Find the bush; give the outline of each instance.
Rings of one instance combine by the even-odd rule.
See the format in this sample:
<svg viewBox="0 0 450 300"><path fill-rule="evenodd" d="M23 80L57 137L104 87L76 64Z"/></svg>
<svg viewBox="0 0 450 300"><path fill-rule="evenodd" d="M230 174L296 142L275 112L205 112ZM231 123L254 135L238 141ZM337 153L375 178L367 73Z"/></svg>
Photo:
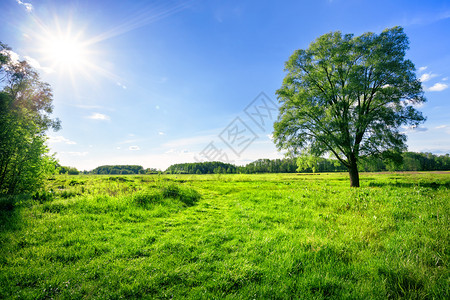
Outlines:
<svg viewBox="0 0 450 300"><path fill-rule="evenodd" d="M153 190L149 190L151 191L143 191L135 193L132 197L132 201L137 204L141 206L146 206L160 202L163 198L163 196L160 191Z"/></svg>
<svg viewBox="0 0 450 300"><path fill-rule="evenodd" d="M185 187L175 184L168 184L162 186L159 190L157 189L142 191L135 193L132 197L132 202L144 207L150 205L155 204L160 202L164 199L174 199L178 200L189 206L195 205L193 204L200 199L200 194L195 190L189 187Z"/></svg>
<svg viewBox="0 0 450 300"><path fill-rule="evenodd" d="M174 184L170 184L168 185L163 187L162 192L164 197L167 198L172 198L177 199L189 206L195 205L193 204L200 199L200 194L195 190L189 187L185 187L178 185Z"/></svg>

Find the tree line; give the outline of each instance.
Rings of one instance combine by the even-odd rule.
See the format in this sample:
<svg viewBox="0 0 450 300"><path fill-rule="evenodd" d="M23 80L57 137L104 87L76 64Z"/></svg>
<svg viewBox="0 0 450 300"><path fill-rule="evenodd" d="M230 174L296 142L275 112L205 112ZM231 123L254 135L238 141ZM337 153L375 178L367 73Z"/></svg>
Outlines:
<svg viewBox="0 0 450 300"><path fill-rule="evenodd" d="M60 174L75 175L82 174L87 175L91 174L92 175L126 175L149 174L157 174L162 172L154 168L149 168L145 169L139 165L106 165L100 166L90 171L80 171L73 167L63 166L56 164L56 173Z"/></svg>
<svg viewBox="0 0 450 300"><path fill-rule="evenodd" d="M141 165L108 165L100 166L90 171L79 172L76 168L70 167L58 166L59 174L76 175L80 173L84 174L101 175L160 174L244 174L271 173L298 173L333 172L346 172L347 168L336 159L309 156L305 157L276 159L259 159L244 166L237 166L232 164L215 161L211 162L185 163L174 164L167 168L164 172L153 168L144 169ZM363 160L359 164L359 171L366 172L397 171L437 171L450 170L450 154L438 155L430 153L403 152L401 163L396 161L384 160L375 157Z"/></svg>

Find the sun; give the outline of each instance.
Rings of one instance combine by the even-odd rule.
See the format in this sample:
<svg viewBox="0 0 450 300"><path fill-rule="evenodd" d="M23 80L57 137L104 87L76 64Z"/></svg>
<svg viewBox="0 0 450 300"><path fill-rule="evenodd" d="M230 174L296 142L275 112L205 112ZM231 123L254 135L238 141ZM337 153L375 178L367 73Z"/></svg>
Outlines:
<svg viewBox="0 0 450 300"><path fill-rule="evenodd" d="M72 70L82 65L86 64L88 58L87 54L87 50L80 41L73 37L69 36L57 36L49 38L44 44L43 47L43 52L52 62L53 67L56 67L60 69L67 69Z"/></svg>
<svg viewBox="0 0 450 300"><path fill-rule="evenodd" d="M62 23L59 19L55 19L55 23L50 26L39 23L38 30L35 35L37 44L35 49L38 53L39 60L45 67L63 77L67 76L76 77L81 73L89 73L89 69L95 68L95 58L92 49L94 45L86 38L83 29L75 29L76 27L70 20Z"/></svg>
<svg viewBox="0 0 450 300"><path fill-rule="evenodd" d="M48 33L43 39L42 37L40 52L42 53L43 61L50 65L50 68L59 73L74 73L78 71L82 71L84 69L90 64L89 58L89 50L88 45L84 41L80 39L80 34L74 36L70 31L63 33L59 32L55 33Z"/></svg>

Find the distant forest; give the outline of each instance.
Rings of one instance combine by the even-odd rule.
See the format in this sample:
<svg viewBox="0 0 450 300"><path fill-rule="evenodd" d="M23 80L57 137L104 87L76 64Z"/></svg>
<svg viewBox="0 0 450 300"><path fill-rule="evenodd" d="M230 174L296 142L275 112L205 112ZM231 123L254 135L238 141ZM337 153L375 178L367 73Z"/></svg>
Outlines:
<svg viewBox="0 0 450 300"><path fill-rule="evenodd" d="M309 173L313 172L313 168L298 164L297 159L293 158L286 158L282 159L260 159L243 166L238 166L231 164L220 162L185 163L172 165L163 172L154 168L145 169L140 165L110 165L100 166L91 171L85 171L81 172L72 167L57 166L60 174L76 175L81 173L84 174L113 175L142 174L156 174L160 173L171 174L233 174L240 173L244 174L267 173ZM388 163L378 159L361 161L360 166L360 171L372 172L389 171L427 171L450 170L450 154L436 155L429 153L406 152L402 154L403 158L403 163L399 165ZM319 158L315 160L314 167L314 172L347 172L346 168L336 160L332 159Z"/></svg>

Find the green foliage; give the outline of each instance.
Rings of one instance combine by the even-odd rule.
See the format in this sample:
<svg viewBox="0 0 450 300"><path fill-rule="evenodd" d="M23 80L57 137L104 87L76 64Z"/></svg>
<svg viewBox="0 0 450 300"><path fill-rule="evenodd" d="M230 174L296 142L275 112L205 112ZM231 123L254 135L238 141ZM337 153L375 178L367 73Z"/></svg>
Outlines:
<svg viewBox="0 0 450 300"><path fill-rule="evenodd" d="M351 186L359 186L358 162L361 157L380 155L385 152L399 153L405 150L406 136L398 130L401 125L416 126L425 120L421 113L415 109L413 105L423 103L425 99L420 81L416 78L414 64L404 57L408 48L408 38L401 27L384 30L381 34L367 33L357 37L350 34L343 35L339 32L328 33L318 38L305 50L296 50L285 64L285 69L288 73L285 78L282 86L276 93L281 104L279 118L274 125L274 138L279 149L285 149L294 154L321 156L325 154L332 154L349 170Z"/></svg>
<svg viewBox="0 0 450 300"><path fill-rule="evenodd" d="M289 158L282 159L272 159L274 160L266 159L259 159L246 165L242 167L238 167L238 172L247 174L262 173L292 173L296 171L296 164L295 159Z"/></svg>
<svg viewBox="0 0 450 300"><path fill-rule="evenodd" d="M297 158L297 167L298 165L297 171L299 172L304 170L309 169L314 173L316 173L319 161L319 158L311 155L303 155Z"/></svg>
<svg viewBox="0 0 450 300"><path fill-rule="evenodd" d="M144 207L152 206L164 200L169 198L178 200L186 205L191 206L195 204L201 197L199 193L195 190L191 188L181 186L177 184L171 183L166 184L158 188L154 188L150 190L139 191L132 196L134 202Z"/></svg>
<svg viewBox="0 0 450 300"><path fill-rule="evenodd" d="M184 187L176 184L167 184L169 185L165 185L162 189L162 195L167 198L173 198L178 199L182 202L189 206L192 205L200 199L200 195L197 191L193 189L188 187Z"/></svg>
<svg viewBox="0 0 450 300"><path fill-rule="evenodd" d="M276 159L272 160L268 159L259 159L244 166L234 166L236 165L220 162L185 163L172 165L164 172L168 174L227 174L242 173L246 174L265 173L293 173L296 169L295 159L287 158L283 159Z"/></svg>
<svg viewBox="0 0 450 300"><path fill-rule="evenodd" d="M2 88L0 92L0 194L12 194L30 192L40 188L45 177L54 171L55 162L53 157L48 156L48 149L45 143L46 139L45 132L51 128L57 130L60 126L59 121L50 118L53 109L52 104L52 92L49 85L40 81L39 76L26 61L15 61L11 59L11 50L5 45L0 42L0 84Z"/></svg>
<svg viewBox="0 0 450 300"><path fill-rule="evenodd" d="M348 175L340 173L315 175L307 174L258 175L230 174L211 175L77 176L57 175L47 182L51 198L39 193L34 199L15 196L0 199L0 298L111 299L127 298L250 299L383 299L396 298L419 299L447 299L450 294L448 283L449 207L450 173L367 174L361 181L361 188L356 190L347 186ZM192 205L187 205L180 200L187 191L195 191L203 196Z"/></svg>
<svg viewBox="0 0 450 300"><path fill-rule="evenodd" d="M81 174L80 173L76 168L72 167L63 166L59 166L59 164L57 165L58 173L60 174L77 175Z"/></svg>
<svg viewBox="0 0 450 300"><path fill-rule="evenodd" d="M136 175L137 174L141 174L145 173L145 172L142 166L136 165L103 165L105 166L100 166L96 168L89 173L93 174L106 175L108 174L113 175L117 175L121 174L123 175L132 174Z"/></svg>
<svg viewBox="0 0 450 300"><path fill-rule="evenodd" d="M230 164L217 161L212 162L192 163L175 164L170 166L165 172L169 174L213 174L227 173L227 170L230 170L230 173L236 173L236 166Z"/></svg>
<svg viewBox="0 0 450 300"><path fill-rule="evenodd" d="M133 194L132 198L133 202L141 206L146 207L159 203L164 199L164 195L158 190L149 190L145 191L141 191L134 194Z"/></svg>

